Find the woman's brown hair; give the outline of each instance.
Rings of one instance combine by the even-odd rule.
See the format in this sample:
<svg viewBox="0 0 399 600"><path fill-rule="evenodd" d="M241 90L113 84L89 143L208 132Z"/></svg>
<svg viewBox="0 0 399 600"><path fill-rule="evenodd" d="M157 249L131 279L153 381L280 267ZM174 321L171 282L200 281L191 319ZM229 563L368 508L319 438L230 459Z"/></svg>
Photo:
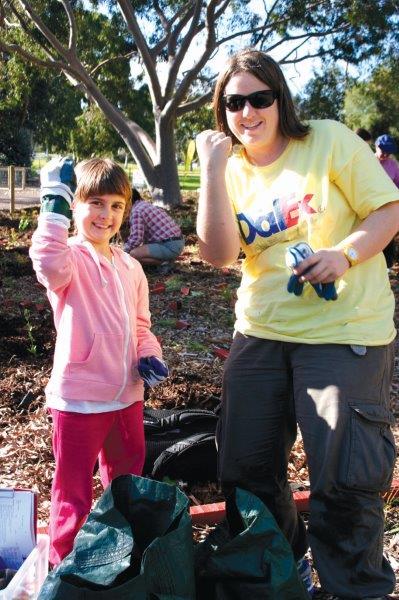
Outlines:
<svg viewBox="0 0 399 600"><path fill-rule="evenodd" d="M126 203L124 214L124 220L129 215L132 203L132 189L128 178L124 170L116 163L112 159L93 158L79 162L75 169L77 180L77 188L75 194L75 200L84 202L90 197L108 194L116 194L121 196L125 199Z"/></svg>
<svg viewBox="0 0 399 600"><path fill-rule="evenodd" d="M279 113L279 127L282 134L288 138L303 139L309 132L310 127L300 121L296 113L291 94L280 66L269 55L257 50L247 48L233 55L229 61L226 70L220 75L216 84L213 101L213 106L218 129L232 138L233 144L240 143L238 139L234 136L228 127L223 99L225 87L233 75L244 72L250 73L263 82L277 94L277 98Z"/></svg>

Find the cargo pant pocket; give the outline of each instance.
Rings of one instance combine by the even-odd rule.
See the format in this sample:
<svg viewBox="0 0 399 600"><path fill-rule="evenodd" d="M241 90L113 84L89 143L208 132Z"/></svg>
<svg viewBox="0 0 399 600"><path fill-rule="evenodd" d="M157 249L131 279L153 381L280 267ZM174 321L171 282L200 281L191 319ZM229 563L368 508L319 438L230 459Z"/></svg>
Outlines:
<svg viewBox="0 0 399 600"><path fill-rule="evenodd" d="M351 410L350 421L350 448L347 479L347 485L352 488L367 491L380 492L388 489L391 483L396 455L395 441L390 426L393 422L393 415L383 406L353 401L348 401Z"/></svg>

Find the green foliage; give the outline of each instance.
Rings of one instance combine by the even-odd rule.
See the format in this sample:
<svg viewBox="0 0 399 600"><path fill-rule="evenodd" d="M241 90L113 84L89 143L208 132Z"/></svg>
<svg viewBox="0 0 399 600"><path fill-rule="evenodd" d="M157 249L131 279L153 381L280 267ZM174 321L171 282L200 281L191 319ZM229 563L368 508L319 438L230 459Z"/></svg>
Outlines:
<svg viewBox="0 0 399 600"><path fill-rule="evenodd" d="M183 280L181 276L177 275L176 275L169 278L165 281L165 285L166 289L168 292L181 290L180 289L183 284Z"/></svg>
<svg viewBox="0 0 399 600"><path fill-rule="evenodd" d="M187 348L192 351L197 352L206 352L208 351L208 347L204 344L195 340L188 340L187 343Z"/></svg>
<svg viewBox="0 0 399 600"><path fill-rule="evenodd" d="M4 155L3 162L21 165L30 165L31 147L21 143L33 140L35 144L59 153L68 152L75 148L80 156L90 156L95 153L116 154L124 142L103 116L102 121L97 116L100 111L93 105L88 105L82 90L69 84L62 73L42 69L27 62L16 54L6 54L0 63L0 154ZM134 49L134 42L127 32L120 14L107 15L84 7L82 2L76 1L73 6L79 35L78 41L80 57L87 65L103 63L97 70L93 78L108 99L151 134L154 130L151 102L147 88L134 89L130 75L129 60L125 59L106 61L109 56L125 56ZM38 2L35 8L41 15L44 21L61 41L67 40L67 21L58 1L50 0L50 2ZM35 42L39 37L37 33L33 33L33 39L22 33L19 28L5 33L5 41L19 43L28 51L33 51L42 58L46 58ZM101 127L95 138L83 140L87 131L92 135L95 124ZM135 107L139 105L141 110L138 115ZM97 141L105 145L98 146ZM45 41L41 36L40 43ZM84 123L87 116L88 124Z"/></svg>
<svg viewBox="0 0 399 600"><path fill-rule="evenodd" d="M31 162L33 140L45 147L54 146L56 150L65 150L67 146L69 131L74 122L74 116L80 112L80 99L70 87L61 75L54 75L49 78L47 72L24 62L18 55L9 55L0 64L0 152L3 156L2 162L22 166L29 166Z"/></svg>
<svg viewBox="0 0 399 600"><path fill-rule="evenodd" d="M19 231L24 231L31 227L32 221L31 217L28 215L25 214L20 218L18 226Z"/></svg>
<svg viewBox="0 0 399 600"><path fill-rule="evenodd" d="M25 328L27 332L28 340L28 347L27 345L28 352L35 356L37 355L38 351L37 345L35 337L35 328L31 320L31 315L29 309L25 308L23 311L23 315L25 323Z"/></svg>
<svg viewBox="0 0 399 600"><path fill-rule="evenodd" d="M188 214L184 215L181 215L175 218L176 221L179 225L184 235L188 235L194 232L195 232L195 221L192 214Z"/></svg>
<svg viewBox="0 0 399 600"><path fill-rule="evenodd" d="M178 154L182 162L186 162L186 154L188 146L195 138L197 134L206 129L213 129L215 126L213 112L210 105L205 105L193 112L187 113L177 119L176 124L176 146Z"/></svg>
<svg viewBox="0 0 399 600"><path fill-rule="evenodd" d="M179 169L179 177L180 185L182 190L197 190L200 185L200 174L199 169L194 170L190 172L184 171L186 170Z"/></svg>
<svg viewBox="0 0 399 600"><path fill-rule="evenodd" d="M398 56L394 56L385 64L375 69L366 81L353 84L346 93L344 107L346 124L352 128L363 127L370 131L374 138L383 133L390 133L395 136L399 136L399 65Z"/></svg>
<svg viewBox="0 0 399 600"><path fill-rule="evenodd" d="M26 128L18 126L17 115L12 111L0 111L0 120L4 122L4 126L0 127L0 165L30 166L32 153L31 139L29 131Z"/></svg>
<svg viewBox="0 0 399 600"><path fill-rule="evenodd" d="M320 72L316 72L313 77L306 85L301 96L297 102L299 113L302 119L334 119L340 121L343 117L343 110L346 88L348 80L342 70L335 66L331 65Z"/></svg>
<svg viewBox="0 0 399 600"><path fill-rule="evenodd" d="M255 31L252 37L252 44L267 49L278 36L289 39L290 35L300 32L305 32L314 37L315 42L314 49L318 56L327 56L334 61L341 60L356 64L373 56L388 56L392 48L398 45L397 31L398 21L397 3L393 0L345 0L321 2L309 2L305 0L283 0L277 3L269 18L271 28L265 36L265 30ZM283 60L294 62L299 55L294 44L294 48Z"/></svg>
<svg viewBox="0 0 399 600"><path fill-rule="evenodd" d="M70 133L70 145L73 152L77 159L85 158L93 156L109 155L116 156L121 143L120 138L107 120L102 112L93 104L75 119L75 126Z"/></svg>
<svg viewBox="0 0 399 600"><path fill-rule="evenodd" d="M0 51L12 75L18 74L18 85L11 96L15 99L19 126L29 127L41 144L61 152L72 144L78 154L114 153L116 145L125 144L141 166L152 193L167 204L178 204L180 198L175 157L184 162L188 142L203 128L214 128L212 111L204 105L211 92L216 74L210 72L209 59L222 47L233 51L237 46L252 45L267 51L281 47L282 63L302 61L307 54L358 64L375 56L387 57L398 44L397 0L345 0L318 2L311 0L282 0L270 3L259 3L255 10L249 0L229 0L222 6L209 0L199 4L177 0L133 0L129 4L107 0L75 0L65 3L54 0L8 0L2 3ZM51 62L52 69L42 76L42 85L35 87L36 79L25 78L20 68L14 74L9 63L17 47L24 56L23 62L27 64L26 52L36 61ZM122 140L117 144L114 135L93 111L95 101ZM330 99L325 99L320 89L313 92L323 101L322 115L334 116ZM32 97L38 106L46 106L48 110L38 116ZM64 76L68 77L69 87L63 99L63 86ZM151 85L151 94L142 87L144 79ZM185 112L190 105L196 108L191 116ZM150 141L136 125L154 138ZM193 59L194 65L186 64L186 56ZM140 33L132 33L137 22ZM26 64L27 72L37 69ZM74 13L66 15L66 5ZM172 130L177 118L177 134ZM83 110L86 116L76 120Z"/></svg>

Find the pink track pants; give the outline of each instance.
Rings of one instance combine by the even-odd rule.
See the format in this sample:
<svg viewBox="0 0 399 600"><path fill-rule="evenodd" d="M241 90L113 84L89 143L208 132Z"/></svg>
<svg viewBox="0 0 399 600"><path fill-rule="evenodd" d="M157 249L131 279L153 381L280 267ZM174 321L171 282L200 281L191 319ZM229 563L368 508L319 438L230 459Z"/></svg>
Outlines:
<svg viewBox="0 0 399 600"><path fill-rule="evenodd" d="M98 458L101 481L104 488L116 477L125 474L141 475L145 457L145 447L143 421L143 402L137 402L124 409L110 412L94 414L86 414L62 411L51 409L53 424L53 451L56 463L52 486L50 521L50 564L57 565L72 550L74 539L80 528L84 523L91 509L93 494L93 471Z"/></svg>

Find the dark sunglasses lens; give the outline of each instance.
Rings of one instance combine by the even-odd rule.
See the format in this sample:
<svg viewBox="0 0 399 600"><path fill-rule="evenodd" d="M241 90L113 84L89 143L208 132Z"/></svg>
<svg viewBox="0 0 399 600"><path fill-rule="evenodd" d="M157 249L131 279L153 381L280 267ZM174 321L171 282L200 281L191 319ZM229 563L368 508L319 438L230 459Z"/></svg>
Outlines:
<svg viewBox="0 0 399 600"><path fill-rule="evenodd" d="M240 110L244 107L246 99L246 97L245 96L237 95L226 95L224 98L224 102L226 109L230 111L231 112L236 112Z"/></svg>
<svg viewBox="0 0 399 600"><path fill-rule="evenodd" d="M254 108L258 109L270 107L273 103L275 98L275 93L271 90L264 90L266 91L261 91L253 93L248 98L249 102Z"/></svg>
<svg viewBox="0 0 399 600"><path fill-rule="evenodd" d="M224 96L224 104L226 109L231 112L235 112L239 111L243 109L247 100L248 100L252 107L258 109L270 107L273 103L276 97L275 93L271 90L265 90L263 91L255 92L247 96L239 95L228 95Z"/></svg>

